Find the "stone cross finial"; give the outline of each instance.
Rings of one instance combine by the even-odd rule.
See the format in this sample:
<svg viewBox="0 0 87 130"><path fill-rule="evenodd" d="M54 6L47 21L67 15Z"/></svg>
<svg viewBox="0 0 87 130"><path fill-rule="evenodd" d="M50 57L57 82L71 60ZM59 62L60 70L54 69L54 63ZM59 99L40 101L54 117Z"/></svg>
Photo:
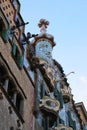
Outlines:
<svg viewBox="0 0 87 130"><path fill-rule="evenodd" d="M40 19L40 21L38 25L40 29L41 28L40 32L41 30L41 33L46 33L46 29L48 24L49 26L49 21L48 21L45 19Z"/></svg>

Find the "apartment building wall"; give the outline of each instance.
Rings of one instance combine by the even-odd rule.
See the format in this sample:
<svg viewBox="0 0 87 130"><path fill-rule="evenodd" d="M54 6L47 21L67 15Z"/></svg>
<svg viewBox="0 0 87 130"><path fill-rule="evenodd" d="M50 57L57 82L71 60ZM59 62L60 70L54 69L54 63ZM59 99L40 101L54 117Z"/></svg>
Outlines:
<svg viewBox="0 0 87 130"><path fill-rule="evenodd" d="M19 18L21 24L24 22L22 18L21 18L19 14L20 6L19 2L15 0L16 1L5 0L1 0L0 3L0 130L33 130L34 124L33 120L34 120L33 112L34 104L34 85L31 79L24 66L24 49L21 43L20 37L24 37L23 33L24 29L24 26L19 28L13 28L17 26L16 22L17 22L15 17ZM18 6L15 5L19 4L18 5Z"/></svg>

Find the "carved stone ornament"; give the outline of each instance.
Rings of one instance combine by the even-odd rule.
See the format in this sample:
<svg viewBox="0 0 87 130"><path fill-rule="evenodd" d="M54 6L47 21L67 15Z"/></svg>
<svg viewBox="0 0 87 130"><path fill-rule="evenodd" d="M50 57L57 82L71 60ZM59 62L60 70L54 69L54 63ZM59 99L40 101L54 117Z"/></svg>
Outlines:
<svg viewBox="0 0 87 130"><path fill-rule="evenodd" d="M71 88L70 87L66 87L66 86L62 89L61 89L64 100L64 102L67 102L71 100L72 99Z"/></svg>
<svg viewBox="0 0 87 130"><path fill-rule="evenodd" d="M49 77L52 85L54 86L55 80L56 82L55 71L52 67L48 66L45 65L44 68L48 77Z"/></svg>
<svg viewBox="0 0 87 130"><path fill-rule="evenodd" d="M61 129L66 130L73 130L71 127L62 125L61 123L60 125L57 126L59 127L55 127L55 130L63 130Z"/></svg>
<svg viewBox="0 0 87 130"><path fill-rule="evenodd" d="M65 85L63 89L61 89L61 90L63 94L71 94L71 88L66 86Z"/></svg>
<svg viewBox="0 0 87 130"><path fill-rule="evenodd" d="M60 106L59 100L58 102L56 99L53 99L47 96L44 96L43 99L40 100L41 104L40 102L40 108L46 111L56 114L58 113Z"/></svg>

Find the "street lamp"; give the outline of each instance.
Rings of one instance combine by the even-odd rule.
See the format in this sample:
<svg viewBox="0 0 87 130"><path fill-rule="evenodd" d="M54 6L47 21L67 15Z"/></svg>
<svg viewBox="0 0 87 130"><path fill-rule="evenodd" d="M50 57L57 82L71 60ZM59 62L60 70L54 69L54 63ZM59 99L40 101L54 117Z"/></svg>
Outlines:
<svg viewBox="0 0 87 130"><path fill-rule="evenodd" d="M60 82L63 81L66 77L67 79L67 76L71 75L69 74L74 74L76 72L72 71L70 72L60 79L56 81Z"/></svg>
<svg viewBox="0 0 87 130"><path fill-rule="evenodd" d="M73 71L69 73L64 76L66 77L72 73L74 74L76 72Z"/></svg>

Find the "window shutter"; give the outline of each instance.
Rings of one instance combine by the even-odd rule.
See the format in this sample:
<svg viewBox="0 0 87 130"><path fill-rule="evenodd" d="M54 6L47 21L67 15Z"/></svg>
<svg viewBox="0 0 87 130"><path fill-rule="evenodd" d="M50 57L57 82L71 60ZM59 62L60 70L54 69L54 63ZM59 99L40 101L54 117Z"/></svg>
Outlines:
<svg viewBox="0 0 87 130"><path fill-rule="evenodd" d="M71 112L69 111L67 112L69 124L70 127L73 127L73 120L72 122Z"/></svg>
<svg viewBox="0 0 87 130"><path fill-rule="evenodd" d="M58 98L58 93L57 86L57 82L55 82L54 94L55 97Z"/></svg>
<svg viewBox="0 0 87 130"><path fill-rule="evenodd" d="M49 117L47 116L45 117L44 128L46 130L48 130L49 126Z"/></svg>
<svg viewBox="0 0 87 130"><path fill-rule="evenodd" d="M21 70L23 68L24 58L24 56L23 55L19 55L17 58L17 61L18 65L20 68Z"/></svg>
<svg viewBox="0 0 87 130"><path fill-rule="evenodd" d="M16 54L17 47L15 41L13 44L12 51L12 55L15 56Z"/></svg>
<svg viewBox="0 0 87 130"><path fill-rule="evenodd" d="M58 98L60 102L60 108L63 108L63 99L62 92L59 92L58 94Z"/></svg>
<svg viewBox="0 0 87 130"><path fill-rule="evenodd" d="M62 92L59 92L57 89L57 83L55 82L54 95L56 99L60 102L60 108L63 108L63 99Z"/></svg>
<svg viewBox="0 0 87 130"><path fill-rule="evenodd" d="M77 122L73 121L73 130L76 130L76 123Z"/></svg>
<svg viewBox="0 0 87 130"><path fill-rule="evenodd" d="M4 42L8 42L10 33L10 30L9 29L5 29L4 31L3 29L2 36L2 38L6 41Z"/></svg>
<svg viewBox="0 0 87 130"><path fill-rule="evenodd" d="M43 82L42 82L40 87L41 89L41 98L43 98L45 94L45 90Z"/></svg>
<svg viewBox="0 0 87 130"><path fill-rule="evenodd" d="M63 124L64 125L65 124L63 119L59 118L59 124Z"/></svg>
<svg viewBox="0 0 87 130"><path fill-rule="evenodd" d="M69 110L67 113L68 116L69 126L73 128L73 130L76 130L76 122L72 120L71 113Z"/></svg>

